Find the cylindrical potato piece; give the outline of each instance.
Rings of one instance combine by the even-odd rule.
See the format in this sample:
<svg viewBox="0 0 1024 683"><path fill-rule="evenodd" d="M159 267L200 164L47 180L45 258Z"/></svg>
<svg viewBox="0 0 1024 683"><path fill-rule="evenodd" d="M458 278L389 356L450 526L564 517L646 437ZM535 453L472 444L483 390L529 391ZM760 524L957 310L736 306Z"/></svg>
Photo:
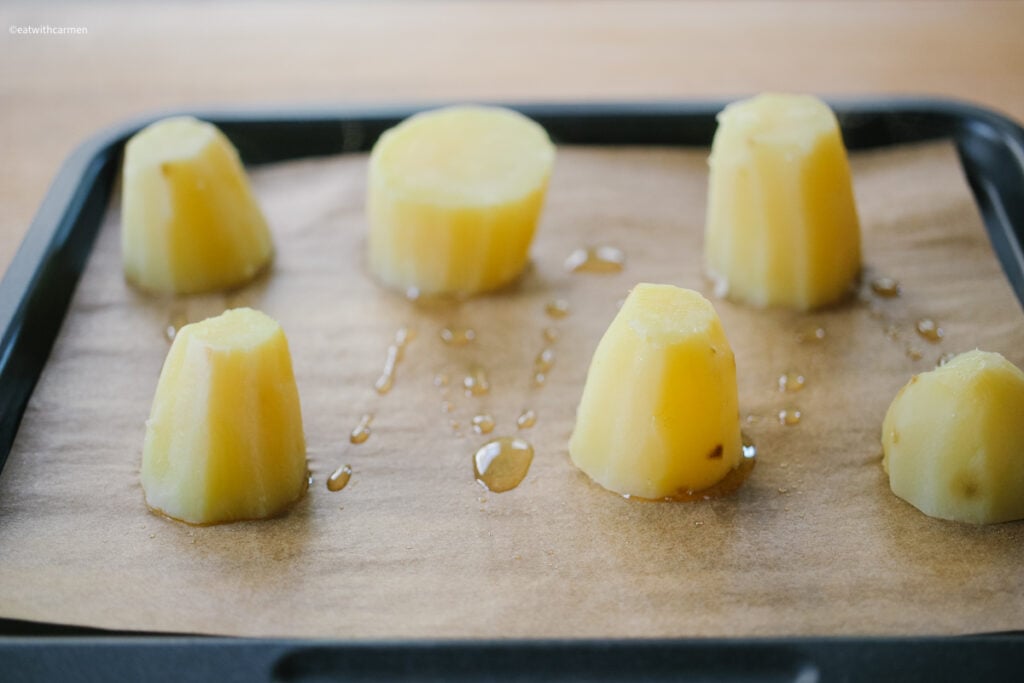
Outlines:
<svg viewBox="0 0 1024 683"><path fill-rule="evenodd" d="M686 492L700 491L715 485L740 464L742 455L735 359L717 314L710 302L696 292L668 285L638 284L631 292L597 347L587 377L568 450L574 463L599 484L621 494L651 499L671 498Z"/></svg>
<svg viewBox="0 0 1024 683"><path fill-rule="evenodd" d="M177 117L159 121L136 134L126 145L123 172L122 213L122 257L126 279L143 290L167 294L190 294L221 290L245 284L269 264L273 249L268 226L251 190L237 151L215 126L189 117Z"/></svg>
<svg viewBox="0 0 1024 683"><path fill-rule="evenodd" d="M523 270L542 207L555 156L554 147L543 128L519 113L498 107L460 106L425 112L414 116L382 135L371 153L367 202L369 225L369 268L376 278L388 287L416 295L470 295L495 289L512 282Z"/></svg>
<svg viewBox="0 0 1024 683"><path fill-rule="evenodd" d="M731 104L721 112L709 162L710 170L704 257L708 274L716 281L716 294L757 307L776 306L804 311L837 302L851 292L861 268L860 235L848 161L836 117L825 103L811 96L768 94Z"/></svg>
<svg viewBox="0 0 1024 683"><path fill-rule="evenodd" d="M302 496L308 483L301 409L287 341L281 326L268 315L244 307L182 328L175 336L160 377L146 431L141 476L148 506L166 515L193 524L209 524L270 517L280 513Z"/></svg>
<svg viewBox="0 0 1024 683"><path fill-rule="evenodd" d="M958 355L939 368L915 376L900 390L887 411L882 428L883 462L893 492L929 516L970 523L992 523L1024 519L1024 373L1000 354L975 350Z"/></svg>

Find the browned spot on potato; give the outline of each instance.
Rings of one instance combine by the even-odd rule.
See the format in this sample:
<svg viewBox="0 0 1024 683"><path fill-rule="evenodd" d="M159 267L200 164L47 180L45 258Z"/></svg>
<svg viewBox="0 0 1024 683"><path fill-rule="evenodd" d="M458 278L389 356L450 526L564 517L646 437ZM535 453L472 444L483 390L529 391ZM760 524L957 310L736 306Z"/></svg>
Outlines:
<svg viewBox="0 0 1024 683"><path fill-rule="evenodd" d="M722 458L724 450L722 444L718 444L708 455L708 459L718 459Z"/></svg>
<svg viewBox="0 0 1024 683"><path fill-rule="evenodd" d="M971 499L977 497L980 493L980 485L976 478L971 474L967 472L960 472L954 479L952 483L953 493L966 499Z"/></svg>

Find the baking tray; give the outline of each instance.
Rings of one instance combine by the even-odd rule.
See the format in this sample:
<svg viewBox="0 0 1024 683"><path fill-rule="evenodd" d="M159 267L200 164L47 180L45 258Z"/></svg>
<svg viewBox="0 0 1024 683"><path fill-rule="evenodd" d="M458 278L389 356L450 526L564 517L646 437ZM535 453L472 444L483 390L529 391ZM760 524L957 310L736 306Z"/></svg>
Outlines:
<svg viewBox="0 0 1024 683"><path fill-rule="evenodd" d="M1024 669L1024 633L932 638L814 638L532 641L355 642L234 639L113 632L0 619L0 670L19 680L209 679L224 680L447 680L451 679L524 680L564 679L589 680L873 680L879 678L958 680L965 677L1012 678ZM53 344L107 208L117 176L124 143L134 132L167 113L121 124L99 134L78 148L60 170L0 286L0 470L6 461L23 412ZM1020 303L1024 295L1024 129L998 114L960 102L918 99L833 101L849 149L865 149L940 139L953 140L994 249ZM396 107L185 112L213 122L232 140L248 165L298 158L369 150L379 134L422 107ZM510 105L542 124L558 144L709 147L723 102Z"/></svg>

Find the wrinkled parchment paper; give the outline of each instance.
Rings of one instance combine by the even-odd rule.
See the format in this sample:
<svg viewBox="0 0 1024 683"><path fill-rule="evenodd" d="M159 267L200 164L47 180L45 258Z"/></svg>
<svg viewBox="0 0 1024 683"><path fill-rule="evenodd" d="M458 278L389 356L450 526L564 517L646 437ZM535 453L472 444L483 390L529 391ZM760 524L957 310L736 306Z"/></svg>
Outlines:
<svg viewBox="0 0 1024 683"><path fill-rule="evenodd" d="M880 466L880 423L893 395L914 373L932 368L942 354L982 347L1024 365L1024 319L993 255L951 146L939 144L853 156L868 281L883 274L900 280L903 296L887 301L868 294L845 305L810 316L717 304L737 357L743 427L759 448L759 463L747 484L734 497L691 505L632 502L599 488L571 465L566 445L591 353L629 287L637 281L668 282L711 292L700 271L707 169L703 150L561 148L528 274L510 291L456 306L416 306L377 287L365 273L364 155L281 164L253 171L255 189L273 227L278 253L271 273L241 292L176 301L147 298L126 287L121 274L115 201L0 479L0 616L112 628L242 635L366 638L732 636L802 634L951 634L1024 628L1024 522L979 528L930 519L891 494ZM167 345L163 330L176 314L195 320L243 303L260 308L281 321L290 340L303 407L313 485L288 515L270 521L195 528L151 514L145 506L138 476L145 422ZM520 488L501 494L485 492L473 477L471 454L486 439L466 429L473 415L485 412L497 419L496 435L521 434L537 448L533 466ZM629 262L620 275L568 274L562 263L576 247L608 244L624 249ZM391 338L403 324L416 330L389 395L373 391ZM544 388L531 387L532 366L546 326L557 328L556 363ZM476 362L489 371L492 390L486 397L464 398L454 386ZM447 323L474 328L478 341L460 349L442 344L438 333ZM938 345L917 337L912 325L927 315L947 333ZM352 482L341 492L328 492L325 478L342 463L352 465ZM369 441L352 446L347 437L363 413L375 414ZM779 393L777 379L786 370L804 374L807 386L796 394ZM571 304L571 315L557 322L544 315L545 303L558 296ZM516 417L526 408L537 412L535 428L516 431ZM780 425L781 409L800 409L799 425ZM446 397L433 383L437 373L448 373L453 386ZM797 341L818 326L826 331L821 342Z"/></svg>

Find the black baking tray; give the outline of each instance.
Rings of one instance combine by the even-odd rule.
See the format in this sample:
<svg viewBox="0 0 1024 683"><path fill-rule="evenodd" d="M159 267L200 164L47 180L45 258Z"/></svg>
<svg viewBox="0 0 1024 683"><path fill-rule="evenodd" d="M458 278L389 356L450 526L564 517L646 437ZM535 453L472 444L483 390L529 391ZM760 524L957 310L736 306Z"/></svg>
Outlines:
<svg viewBox="0 0 1024 683"><path fill-rule="evenodd" d="M0 618L0 680L150 680L283 681L370 680L611 681L615 680L684 681L738 680L811 682L827 680L1020 680L1024 675L1024 632L931 638L811 638L527 641L406 641L362 642L220 638L116 632ZM118 125L89 139L70 156L56 177L0 285L0 471L6 461L25 408L59 330L111 198L125 141L140 128L165 115L189 113L217 124L233 142L249 166L305 157L369 150L382 132L425 106L169 112ZM953 140L995 251L1019 303L1024 298L1024 129L997 113L958 101L915 99L833 101L849 149L867 149L939 139ZM543 104L509 105L542 124L557 144L709 147L723 102Z"/></svg>

